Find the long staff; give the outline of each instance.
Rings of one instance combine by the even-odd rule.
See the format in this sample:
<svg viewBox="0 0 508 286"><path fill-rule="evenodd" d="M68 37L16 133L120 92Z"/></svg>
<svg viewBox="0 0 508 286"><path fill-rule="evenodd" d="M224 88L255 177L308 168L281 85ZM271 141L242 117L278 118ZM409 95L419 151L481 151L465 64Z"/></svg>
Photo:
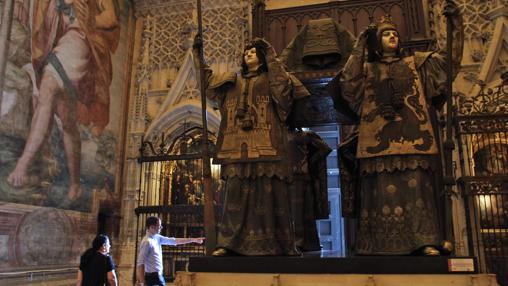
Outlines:
<svg viewBox="0 0 508 286"><path fill-rule="evenodd" d="M203 134L202 137L202 159L204 194L204 217L206 254L209 256L214 249L216 244L216 232L215 215L213 203L213 192L211 186L211 165L208 144L207 113L207 108L205 84L204 54L203 51L203 38L201 0L197 0L198 31L195 39L194 48L196 48L198 53L200 91L201 95L202 117Z"/></svg>
<svg viewBox="0 0 508 286"><path fill-rule="evenodd" d="M452 0L446 0L444 15L446 17L447 29L447 73L446 120L446 135L444 143L444 155L445 173L444 177L445 191L445 211L444 209L445 217L445 240L452 242L454 238L452 216L452 204L453 186L455 185L455 181L452 168L453 164L452 157L453 151L455 147L452 136L453 120L453 111L452 84L453 78L452 71L453 73L452 57L453 31L454 27L452 18L455 11L448 11L447 7L454 6Z"/></svg>

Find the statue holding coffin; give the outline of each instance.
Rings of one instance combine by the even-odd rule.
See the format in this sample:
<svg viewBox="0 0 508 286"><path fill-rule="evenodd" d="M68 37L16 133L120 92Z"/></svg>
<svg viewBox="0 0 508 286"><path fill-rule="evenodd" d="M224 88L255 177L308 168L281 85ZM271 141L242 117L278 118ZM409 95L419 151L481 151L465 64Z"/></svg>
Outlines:
<svg viewBox="0 0 508 286"><path fill-rule="evenodd" d="M441 108L445 100L447 55L444 51L426 52L416 52L413 56L403 57L397 28L389 17L385 17L376 25L371 25L360 34L354 49L344 68L328 86L337 102L350 109L358 124L357 138L348 140L347 144L355 149L354 156L348 156L347 146L341 146L342 160L341 165L349 183L341 185L344 191L357 199L357 203L347 207L355 206L358 220L356 235L355 252L361 255L404 255L408 254L439 255L438 246L441 240L436 197L441 187L436 181L441 174L438 138L438 128L436 124L436 108ZM461 60L462 50L462 20L455 5L450 2L445 9L451 14L456 31L453 43L453 62L455 76ZM365 49L369 53L365 59Z"/></svg>

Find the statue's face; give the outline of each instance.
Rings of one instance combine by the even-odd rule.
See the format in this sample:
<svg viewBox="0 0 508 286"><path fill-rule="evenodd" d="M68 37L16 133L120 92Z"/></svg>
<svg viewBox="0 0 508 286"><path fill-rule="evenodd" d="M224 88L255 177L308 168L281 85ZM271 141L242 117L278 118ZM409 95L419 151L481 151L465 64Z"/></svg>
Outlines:
<svg viewBox="0 0 508 286"><path fill-rule="evenodd" d="M249 49L246 49L244 52L244 60L246 65L248 66L249 70L257 69L257 68L260 64L259 60L257 56L256 49L257 48L253 47Z"/></svg>
<svg viewBox="0 0 508 286"><path fill-rule="evenodd" d="M399 43L399 36L397 31L395 30L386 30L382 32L381 37L382 49L383 47L383 52L394 52L398 49Z"/></svg>

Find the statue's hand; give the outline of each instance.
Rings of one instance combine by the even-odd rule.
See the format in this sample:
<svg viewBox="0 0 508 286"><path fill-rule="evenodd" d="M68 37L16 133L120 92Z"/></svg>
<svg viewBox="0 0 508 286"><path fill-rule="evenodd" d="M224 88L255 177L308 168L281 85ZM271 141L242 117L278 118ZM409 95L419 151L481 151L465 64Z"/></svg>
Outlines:
<svg viewBox="0 0 508 286"><path fill-rule="evenodd" d="M377 26L375 24L371 24L368 26L362 31L359 34L356 42L355 45L356 48L362 48L366 46L369 35L377 30Z"/></svg>
<svg viewBox="0 0 508 286"><path fill-rule="evenodd" d="M197 32L194 38L193 49L193 50L197 50L201 49L203 45L203 41L201 35L198 33Z"/></svg>
<svg viewBox="0 0 508 286"><path fill-rule="evenodd" d="M459 12L459 10L456 4L453 0L446 0L446 3L444 7L443 14L446 17L454 16L458 14Z"/></svg>
<svg viewBox="0 0 508 286"><path fill-rule="evenodd" d="M270 47L271 45L270 43L263 38L255 38L252 40L254 44L259 45L265 48Z"/></svg>
<svg viewBox="0 0 508 286"><path fill-rule="evenodd" d="M254 41L257 45L261 45L266 51L267 58L272 58L272 59L276 57L276 53L275 50L271 44L263 38L258 38L254 39Z"/></svg>

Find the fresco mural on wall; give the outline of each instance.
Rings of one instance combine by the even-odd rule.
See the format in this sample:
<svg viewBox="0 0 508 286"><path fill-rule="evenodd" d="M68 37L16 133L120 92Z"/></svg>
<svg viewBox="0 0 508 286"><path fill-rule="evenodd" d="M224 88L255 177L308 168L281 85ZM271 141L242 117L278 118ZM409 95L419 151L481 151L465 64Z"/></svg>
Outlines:
<svg viewBox="0 0 508 286"><path fill-rule="evenodd" d="M15 0L4 91L1 97L0 134L0 201L83 211L89 211L93 191L113 192L114 188L116 142L120 134L120 115L123 104L122 95L123 58L118 60L117 67L113 65L118 50L125 54L125 47L119 46L122 19L126 24L128 5L126 0Z"/></svg>

